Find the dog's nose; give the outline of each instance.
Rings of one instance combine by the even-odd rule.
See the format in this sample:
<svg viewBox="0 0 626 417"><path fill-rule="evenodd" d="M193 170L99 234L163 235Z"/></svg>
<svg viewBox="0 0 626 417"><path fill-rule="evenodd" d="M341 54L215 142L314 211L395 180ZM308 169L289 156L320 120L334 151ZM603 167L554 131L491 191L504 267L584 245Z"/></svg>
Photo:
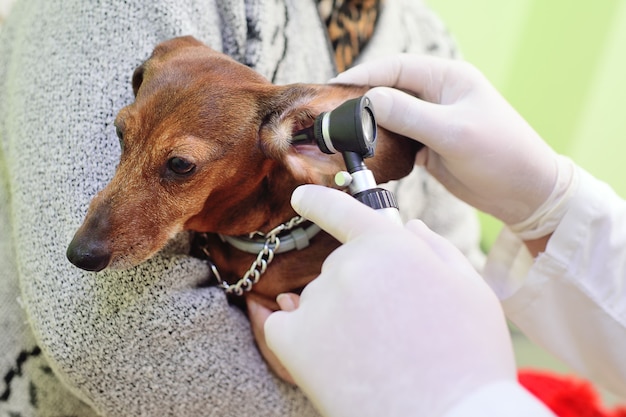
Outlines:
<svg viewBox="0 0 626 417"><path fill-rule="evenodd" d="M75 237L69 245L66 254L69 261L74 265L84 270L97 272L106 268L111 260L111 253L107 245L100 242L88 241L83 241L82 239Z"/></svg>

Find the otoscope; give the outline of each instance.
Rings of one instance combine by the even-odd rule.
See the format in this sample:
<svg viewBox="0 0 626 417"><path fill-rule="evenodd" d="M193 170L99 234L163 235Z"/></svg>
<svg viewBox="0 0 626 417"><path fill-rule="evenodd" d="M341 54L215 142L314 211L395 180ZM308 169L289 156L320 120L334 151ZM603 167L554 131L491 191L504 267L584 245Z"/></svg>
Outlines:
<svg viewBox="0 0 626 417"><path fill-rule="evenodd" d="M293 143L314 141L322 152L329 154L342 153L347 170L338 172L335 176L335 183L342 188L348 187L350 194L359 201L402 224L395 196L388 190L378 187L373 174L366 166L363 159L374 156L377 138L377 127L371 102L364 96L346 101L332 111L321 113L315 120L313 126L298 132L293 137Z"/></svg>

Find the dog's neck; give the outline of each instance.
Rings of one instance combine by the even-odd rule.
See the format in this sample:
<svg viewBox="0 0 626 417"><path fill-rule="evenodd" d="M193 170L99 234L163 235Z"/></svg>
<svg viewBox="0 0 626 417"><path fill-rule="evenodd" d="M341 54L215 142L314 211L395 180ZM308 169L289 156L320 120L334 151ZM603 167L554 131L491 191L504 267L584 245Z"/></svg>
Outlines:
<svg viewBox="0 0 626 417"><path fill-rule="evenodd" d="M312 239L321 232L321 228L315 224L299 216L295 216L288 221L279 225L267 233L257 232L252 233L247 236L230 236L218 234L222 242L236 249L254 255L254 259L246 272L235 281L230 281L223 279L219 269L212 258L208 246L201 248L212 270L213 274L219 285L226 293L241 296L246 292L251 291L253 286L259 281L276 255L285 253L294 250L302 250L308 247Z"/></svg>
<svg viewBox="0 0 626 417"><path fill-rule="evenodd" d="M271 266L274 256L280 254L281 262L284 256L289 256L288 252L296 252L310 247L314 238L320 234L321 230L318 226L296 214L291 207L290 202L291 193L300 183L280 164L275 164L266 174L255 189L232 206L233 217L227 220L237 226L248 224L246 229L226 227L222 230L236 230L236 232L224 231L211 231L220 241L214 240L211 251L205 250L204 254L209 256L209 262L219 286L229 294L242 295L251 290ZM246 264L243 269L241 263ZM239 273L235 272L239 268Z"/></svg>
<svg viewBox="0 0 626 417"><path fill-rule="evenodd" d="M247 235L233 236L219 234L221 240L242 251L253 254L258 254L268 250L268 248L273 250L274 254L278 254L294 250L301 250L309 246L310 240L314 237L321 231L320 227L313 223L307 222L300 216L296 216L288 221L279 225L267 233L256 231Z"/></svg>

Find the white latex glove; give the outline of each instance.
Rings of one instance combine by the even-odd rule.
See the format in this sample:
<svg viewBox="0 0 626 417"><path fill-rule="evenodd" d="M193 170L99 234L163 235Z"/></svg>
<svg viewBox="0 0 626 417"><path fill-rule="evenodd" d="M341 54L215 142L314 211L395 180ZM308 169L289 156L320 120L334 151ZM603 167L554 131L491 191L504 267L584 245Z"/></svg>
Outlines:
<svg viewBox="0 0 626 417"><path fill-rule="evenodd" d="M476 68L464 62L425 56L405 54L370 62L353 68L341 74L332 81L337 82L393 87L408 91L418 97L390 88L375 88L367 93L375 108L377 121L381 126L422 142L427 147L417 156L417 163L422 165L452 193L473 206L498 218L518 233L524 232L523 239L542 237L552 232L562 216L567 193L572 183L573 165L569 160L559 157L509 104Z"/></svg>
<svg viewBox="0 0 626 417"><path fill-rule="evenodd" d="M358 416L439 416L476 390L501 381L515 383L516 373L509 333L498 300L462 254L450 243L427 228L421 221L413 220L403 227L339 191L306 184L294 192L291 203L300 214L316 223L344 244L331 254L323 264L321 275L303 290L298 307L291 312L283 311L272 313L265 323L265 336L268 345L282 362L295 381L324 415L337 417Z"/></svg>

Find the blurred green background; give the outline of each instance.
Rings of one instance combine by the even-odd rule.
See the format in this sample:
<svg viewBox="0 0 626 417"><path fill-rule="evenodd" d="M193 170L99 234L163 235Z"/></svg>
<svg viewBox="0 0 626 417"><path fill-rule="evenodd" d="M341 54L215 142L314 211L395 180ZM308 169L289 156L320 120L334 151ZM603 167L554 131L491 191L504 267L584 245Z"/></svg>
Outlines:
<svg viewBox="0 0 626 417"><path fill-rule="evenodd" d="M579 164L597 177L610 183L621 196L626 197L626 187L624 163L626 152L626 0L581 1L551 0L476 0L472 1L448 0L427 0L429 5L439 14L457 41L464 58L479 67L500 91L554 149L571 157ZM484 245L489 248L502 225L484 214L481 218L484 230Z"/></svg>

